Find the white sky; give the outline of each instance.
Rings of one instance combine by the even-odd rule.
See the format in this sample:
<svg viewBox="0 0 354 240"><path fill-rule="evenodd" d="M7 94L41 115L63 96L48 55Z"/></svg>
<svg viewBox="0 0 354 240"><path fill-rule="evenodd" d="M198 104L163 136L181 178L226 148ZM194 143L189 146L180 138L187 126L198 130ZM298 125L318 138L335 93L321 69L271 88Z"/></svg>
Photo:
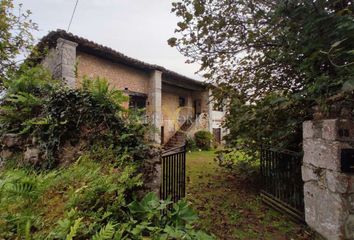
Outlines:
<svg viewBox="0 0 354 240"><path fill-rule="evenodd" d="M70 32L98 43L112 48L129 56L152 64L157 64L185 75L199 80L203 78L194 74L198 69L198 64L185 64L186 58L179 53L176 49L168 46L167 41L170 37L174 36L174 30L178 19L171 11L171 0L79 0L78 6L70 29ZM14 0L15 4L22 3L24 8L32 11L32 18L39 26L39 32L34 33L36 37L40 38L52 30L61 29L67 30L69 22L76 0Z"/></svg>

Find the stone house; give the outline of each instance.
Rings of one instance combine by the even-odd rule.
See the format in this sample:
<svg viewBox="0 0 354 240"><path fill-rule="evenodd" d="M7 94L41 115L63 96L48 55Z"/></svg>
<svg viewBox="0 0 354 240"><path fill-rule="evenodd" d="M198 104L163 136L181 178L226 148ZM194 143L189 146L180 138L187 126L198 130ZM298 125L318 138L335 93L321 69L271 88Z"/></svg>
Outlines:
<svg viewBox="0 0 354 240"><path fill-rule="evenodd" d="M221 128L221 123L225 113L219 109L213 109L213 105L207 84L200 82L167 69L161 66L150 64L129 57L108 47L103 46L62 30L56 30L43 37L38 45L40 49L47 49L47 53L42 60L42 64L51 71L54 77L63 80L70 87L79 87L84 77L94 78L98 77L105 78L112 87L122 90L130 97L125 107L145 109L146 115L156 130L153 137L154 141L170 147L181 144L187 136L192 136L196 131L204 129L213 133L216 141L221 142L226 130Z"/></svg>

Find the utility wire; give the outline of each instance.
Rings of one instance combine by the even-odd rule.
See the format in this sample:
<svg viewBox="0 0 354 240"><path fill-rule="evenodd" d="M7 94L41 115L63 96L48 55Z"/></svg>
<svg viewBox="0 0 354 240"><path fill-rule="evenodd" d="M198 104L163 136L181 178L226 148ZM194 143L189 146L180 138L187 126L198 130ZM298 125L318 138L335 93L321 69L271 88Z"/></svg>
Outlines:
<svg viewBox="0 0 354 240"><path fill-rule="evenodd" d="M75 13L79 0L76 0L76 3L72 14L71 17L67 30L67 33L69 31L73 18L75 14Z"/></svg>

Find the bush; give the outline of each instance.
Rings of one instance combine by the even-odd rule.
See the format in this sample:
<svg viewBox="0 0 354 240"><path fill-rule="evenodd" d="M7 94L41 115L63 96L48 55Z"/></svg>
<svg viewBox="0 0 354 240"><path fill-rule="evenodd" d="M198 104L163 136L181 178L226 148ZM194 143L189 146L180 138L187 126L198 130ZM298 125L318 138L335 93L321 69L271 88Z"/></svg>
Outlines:
<svg viewBox="0 0 354 240"><path fill-rule="evenodd" d="M197 147L196 143L194 139L190 137L187 137L186 142L186 150L189 151L194 151L198 148Z"/></svg>
<svg viewBox="0 0 354 240"><path fill-rule="evenodd" d="M241 150L227 149L223 149L225 150L218 151L215 160L218 164L220 166L236 174L241 180L246 181L257 181L259 177L259 161L256 160L252 154L252 156Z"/></svg>
<svg viewBox="0 0 354 240"><path fill-rule="evenodd" d="M139 161L145 158L146 147L145 138L147 127L139 123L132 118L127 110L122 107L122 103L127 99L121 91L111 89L105 79L85 79L81 89L72 89L62 86L48 76L47 72L38 67L27 71L8 82L7 87L7 93L1 106L0 122L1 134L14 133L19 135L34 147L40 150L41 160L35 163L37 167L49 169L55 167L60 163L66 162L77 159L76 153L96 145L101 145L112 150L117 156L129 154L127 161ZM64 149L72 149L70 153L66 153Z"/></svg>
<svg viewBox="0 0 354 240"><path fill-rule="evenodd" d="M211 148L211 147L213 136L209 131L197 131L194 136L196 145L199 149L206 150L210 150Z"/></svg>

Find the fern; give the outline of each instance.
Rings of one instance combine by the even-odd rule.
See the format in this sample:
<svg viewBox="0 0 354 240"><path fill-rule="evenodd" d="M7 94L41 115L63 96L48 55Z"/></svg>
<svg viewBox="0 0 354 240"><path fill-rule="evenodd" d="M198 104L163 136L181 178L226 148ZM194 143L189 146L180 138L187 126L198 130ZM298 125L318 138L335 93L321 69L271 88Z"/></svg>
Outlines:
<svg viewBox="0 0 354 240"><path fill-rule="evenodd" d="M79 219L76 219L73 225L73 226L70 227L70 231L68 235L66 236L66 240L72 240L76 235L81 225L82 218L77 218Z"/></svg>
<svg viewBox="0 0 354 240"><path fill-rule="evenodd" d="M115 229L115 225L110 222L109 223L93 236L92 240L107 240L112 239L113 235L114 237Z"/></svg>
<svg viewBox="0 0 354 240"><path fill-rule="evenodd" d="M29 220L27 220L25 227L25 240L31 240L31 232L30 234L31 228L31 221Z"/></svg>
<svg viewBox="0 0 354 240"><path fill-rule="evenodd" d="M43 102L43 100L37 97L30 93L21 92L17 94L12 94L8 96L7 101L12 103L20 105L24 107L25 106L31 107L34 106L38 106L42 104Z"/></svg>
<svg viewBox="0 0 354 240"><path fill-rule="evenodd" d="M27 181L23 181L25 182L15 182L8 186L8 192L13 194L13 196L18 196L29 199L34 198L35 195L36 197L37 188L35 184L31 182Z"/></svg>
<svg viewBox="0 0 354 240"><path fill-rule="evenodd" d="M12 79L5 81L4 84L9 92L12 93L25 92L32 93L36 93L40 91L48 91L52 89L56 85L60 82L52 79L51 74L46 70L40 66L36 67L25 67L20 71L21 75L14 75Z"/></svg>
<svg viewBox="0 0 354 240"><path fill-rule="evenodd" d="M113 88L111 89L109 84L106 79L102 78L97 78L93 80L88 78L84 78L82 85L82 89L83 89L89 92L97 99L101 101L107 101L107 100L111 101L118 106L129 99L122 93L124 92L121 91Z"/></svg>
<svg viewBox="0 0 354 240"><path fill-rule="evenodd" d="M49 116L48 118L35 118L24 121L23 122L21 125L23 127L21 131L19 133L20 135L28 133L32 128L33 126L40 125L48 125L50 120Z"/></svg>
<svg viewBox="0 0 354 240"><path fill-rule="evenodd" d="M11 199L20 197L26 200L33 201L37 200L41 193L50 186L50 185L57 176L57 171L53 171L49 173L37 173L25 170L7 170L2 176L0 173L0 194L8 199Z"/></svg>

